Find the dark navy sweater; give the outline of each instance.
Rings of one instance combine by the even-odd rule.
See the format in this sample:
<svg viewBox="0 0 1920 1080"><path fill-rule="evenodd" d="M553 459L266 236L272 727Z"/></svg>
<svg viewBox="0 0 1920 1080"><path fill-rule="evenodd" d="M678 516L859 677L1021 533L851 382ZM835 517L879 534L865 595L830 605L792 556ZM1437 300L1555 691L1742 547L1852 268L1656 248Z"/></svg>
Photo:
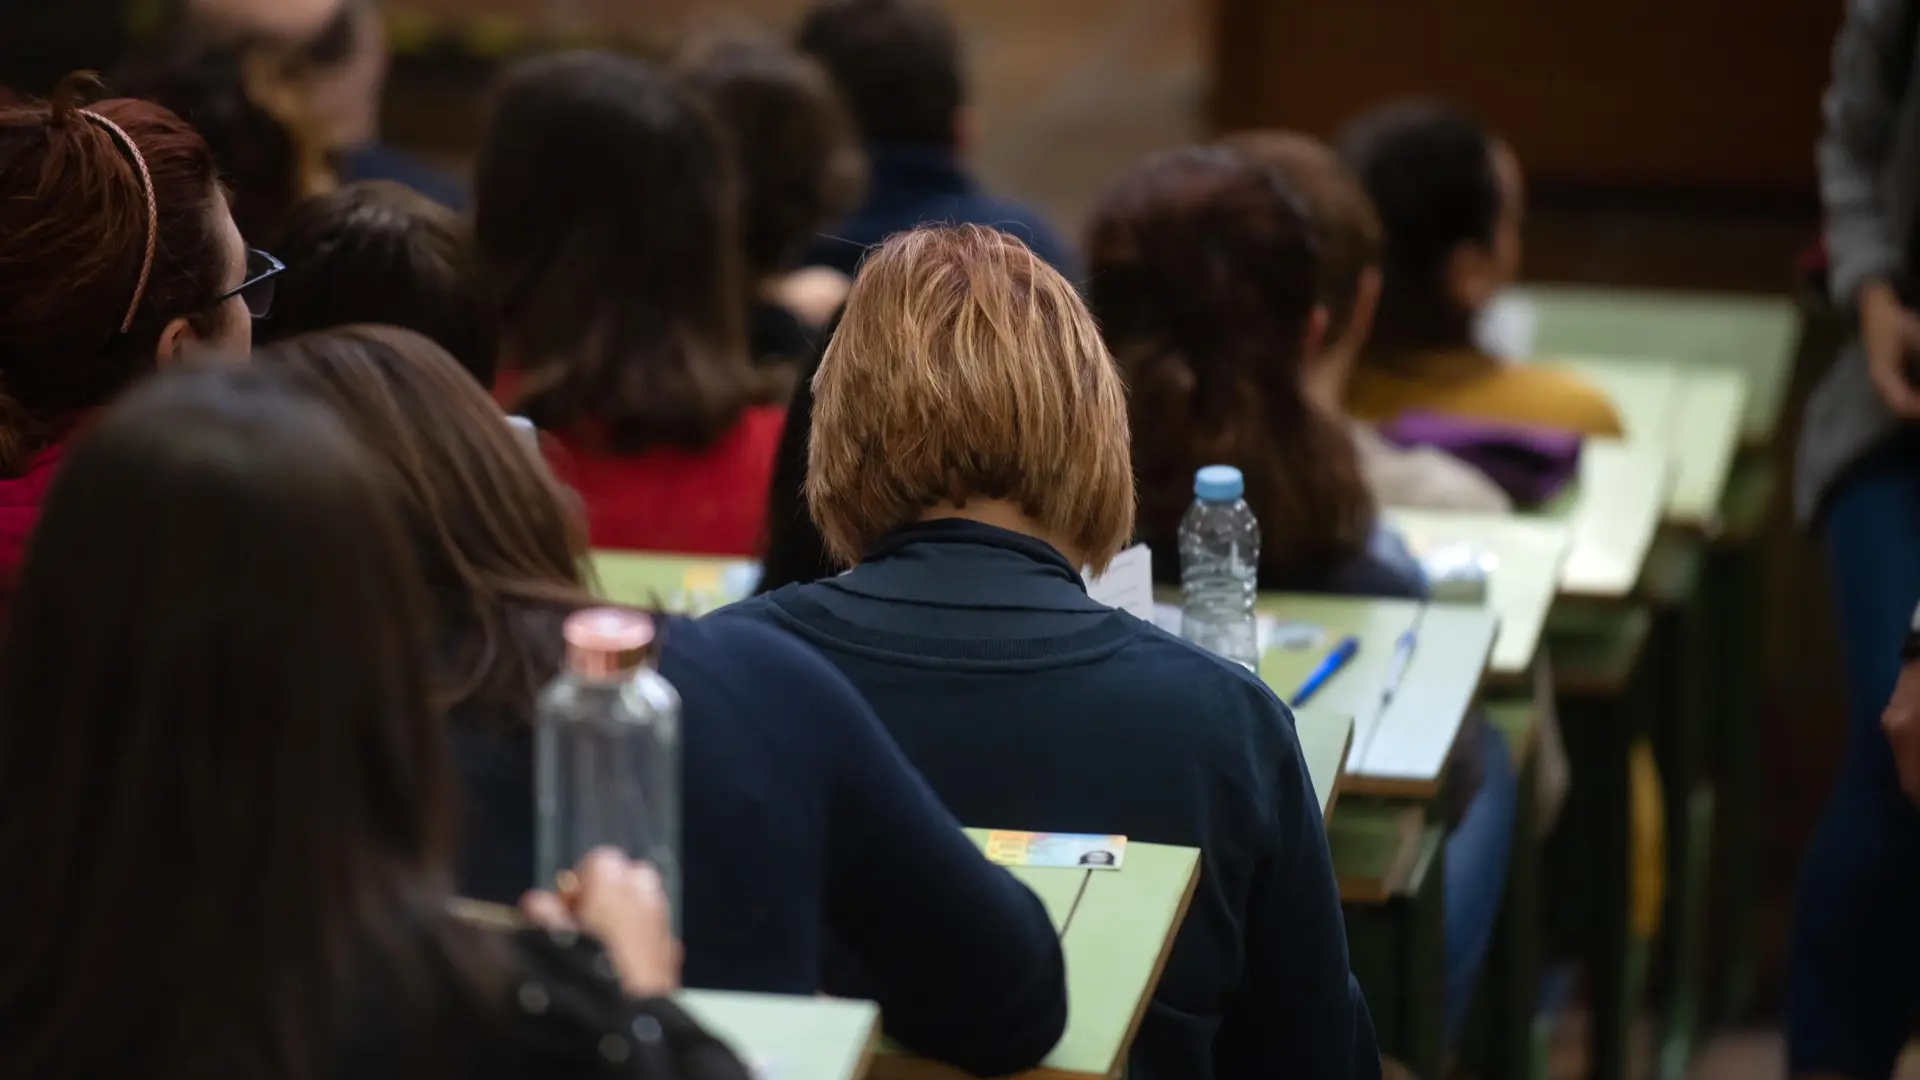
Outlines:
<svg viewBox="0 0 1920 1080"><path fill-rule="evenodd" d="M1057 1042L1066 1021L1064 965L1053 929L1041 901L1005 871L986 862L838 672L789 636L738 619L700 623L669 619L662 628L661 672L683 698L683 982L692 987L799 994L832 993L878 1000L888 1034L917 1052L988 1076L1036 1064ZM459 874L464 895L511 904L533 884L530 718L489 714L455 709L456 745L470 806ZM835 982L833 971L863 971L857 985Z"/></svg>
<svg viewBox="0 0 1920 1080"><path fill-rule="evenodd" d="M1077 269L1072 251L1033 209L982 192L951 149L934 146L878 144L868 146L870 173L866 202L851 215L827 229L808 250L805 263L831 267L853 276L865 252L892 234L926 224L976 224L994 227L1016 237L1070 281L1076 279Z"/></svg>
<svg viewBox="0 0 1920 1080"><path fill-rule="evenodd" d="M1321 816L1288 711L1257 678L1133 617L1091 601L1075 568L1043 542L969 521L943 521L908 527L874 547L859 566L842 577L779 589L712 615L715 624L755 619L795 632L846 673L951 811L968 824L1049 831L1124 834L1137 841L1198 847L1203 873L1134 1047L1131 1075L1147 1080L1294 1076L1324 1078L1379 1076L1379 1061L1370 1017L1349 969L1342 915Z"/></svg>

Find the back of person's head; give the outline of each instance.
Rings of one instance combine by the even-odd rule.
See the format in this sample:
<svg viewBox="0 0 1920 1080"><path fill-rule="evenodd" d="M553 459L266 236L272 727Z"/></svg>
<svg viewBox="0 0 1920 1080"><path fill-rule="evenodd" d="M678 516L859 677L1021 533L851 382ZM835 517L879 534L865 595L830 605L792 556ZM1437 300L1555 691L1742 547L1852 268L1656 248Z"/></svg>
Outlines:
<svg viewBox="0 0 1920 1080"><path fill-rule="evenodd" d="M269 42L218 42L185 33L164 39L139 53L113 80L117 91L163 105L191 125L209 145L230 195L236 222L247 239L261 245L274 241L285 215L301 199L332 186L334 178L326 160L327 145L307 107L296 57Z"/></svg>
<svg viewBox="0 0 1920 1080"><path fill-rule="evenodd" d="M427 706L428 653L417 574L377 466L327 408L291 392L272 373L240 365L160 376L107 411L72 450L51 489L8 615L0 681L0 918L24 928L0 958L0 1075L324 1076L340 1007L360 978L383 978L398 1009L411 1012L410 982L425 977L433 925L446 904L454 795L445 738Z"/></svg>
<svg viewBox="0 0 1920 1080"><path fill-rule="evenodd" d="M853 114L863 140L873 143L954 147L958 140L958 121L966 97L959 36L936 0L825 0L806 14L795 39L800 50L816 58L833 77Z"/></svg>
<svg viewBox="0 0 1920 1080"><path fill-rule="evenodd" d="M768 375L753 369L744 337L735 177L717 126L689 93L653 66L608 54L577 52L529 60L510 71L497 99L477 165L475 235L491 295L501 316L505 364L521 374L516 410L547 430L592 434L617 454L636 453L657 445L702 449L732 427L746 406L778 397Z"/></svg>
<svg viewBox="0 0 1920 1080"><path fill-rule="evenodd" d="M1323 340L1330 346L1350 340L1355 346L1365 340L1378 296L1383 243L1381 222L1359 180L1329 145L1308 135L1289 132L1252 131L1227 136L1223 141L1254 163L1278 175L1284 184L1299 197L1310 219L1318 270L1317 298L1328 316Z"/></svg>
<svg viewBox="0 0 1920 1080"><path fill-rule="evenodd" d="M1358 175L1383 224L1385 240L1384 281L1374 337L1383 352L1464 346L1470 342L1474 314L1517 271L1521 191L1517 165L1510 152L1471 115L1447 104L1413 100L1382 107L1349 124L1338 140L1341 156Z"/></svg>
<svg viewBox="0 0 1920 1080"><path fill-rule="evenodd" d="M1090 300L1127 382L1134 421L1133 462L1140 489L1141 534L1154 549L1156 572L1166 578L1177 563L1176 526L1192 499L1194 472L1209 464L1236 465L1246 478L1247 499L1263 524L1262 579L1275 582L1360 549L1370 528L1372 513L1349 434L1339 420L1316 407L1305 392L1301 359L1318 338L1322 318L1316 306L1318 270L1310 223L1299 199L1276 176L1227 147L1195 147L1156 155L1118 183L1096 208L1089 239Z"/></svg>
<svg viewBox="0 0 1920 1080"><path fill-rule="evenodd" d="M252 327L243 302L221 298L241 283L246 257L218 183L214 160L202 138L174 114L152 103L121 99L80 106L84 80L68 79L49 102L0 109L0 229L7 255L0 259L0 475L18 475L47 440L77 414L99 406L195 340L245 350Z"/></svg>
<svg viewBox="0 0 1920 1080"><path fill-rule="evenodd" d="M260 324L258 335L266 344L315 331L356 324L387 324L420 332L446 350L483 387L493 386L498 354L498 322L484 285L470 230L458 215L399 183L365 180L304 202L289 215L275 250L288 269L280 277L272 316Z"/></svg>
<svg viewBox="0 0 1920 1080"><path fill-rule="evenodd" d="M565 493L511 429L502 413L444 349L419 334L396 328L357 326L297 337L257 351L256 364L296 372L304 385L333 408L393 477L405 521L431 592L443 660L437 686L442 705L478 696L513 696L529 707L535 690L552 672L543 661L554 650L523 640L511 609L519 605L584 606L591 601L583 586L584 530Z"/></svg>
<svg viewBox="0 0 1920 1080"><path fill-rule="evenodd" d="M183 31L215 41L246 46L264 46L293 62L290 71L298 76L290 83L328 150L351 150L374 142L378 134L380 101L389 59L384 23L377 0L170 0L183 7L179 21Z"/></svg>
<svg viewBox="0 0 1920 1080"><path fill-rule="evenodd" d="M867 256L816 376L805 494L829 552L845 564L857 561L867 546L943 503L964 509L970 500L1000 500L1012 505L1099 571L1130 539L1134 509L1125 392L1098 330L1073 286L1017 239L989 227L928 227L897 234Z"/></svg>
<svg viewBox="0 0 1920 1080"><path fill-rule="evenodd" d="M864 181L864 161L848 115L829 76L814 61L778 43L762 39L732 37L700 42L679 57L679 73L713 110L728 137L740 169L742 188L742 240L748 275L755 283L788 270L817 231L856 206Z"/></svg>

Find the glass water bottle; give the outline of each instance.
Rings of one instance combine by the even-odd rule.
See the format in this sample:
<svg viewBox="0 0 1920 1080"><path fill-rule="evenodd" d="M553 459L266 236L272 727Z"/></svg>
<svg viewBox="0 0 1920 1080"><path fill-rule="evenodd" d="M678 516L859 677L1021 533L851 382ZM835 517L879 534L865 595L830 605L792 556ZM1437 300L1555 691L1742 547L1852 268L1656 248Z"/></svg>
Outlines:
<svg viewBox="0 0 1920 1080"><path fill-rule="evenodd" d="M680 696L656 670L656 628L650 616L629 610L603 608L578 611L564 622L565 665L538 698L535 740L535 866L538 886L552 889L560 872L571 870L586 852L604 844L655 865L663 881L678 933L680 905Z"/></svg>

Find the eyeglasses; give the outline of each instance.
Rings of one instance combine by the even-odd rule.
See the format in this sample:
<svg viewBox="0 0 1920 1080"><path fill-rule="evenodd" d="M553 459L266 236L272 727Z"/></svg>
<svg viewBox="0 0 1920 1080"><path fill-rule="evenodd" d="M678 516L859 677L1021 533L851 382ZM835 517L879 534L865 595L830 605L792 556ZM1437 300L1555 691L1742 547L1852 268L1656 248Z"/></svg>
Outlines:
<svg viewBox="0 0 1920 1080"><path fill-rule="evenodd" d="M249 249L247 253L245 278L239 286L222 294L215 302L215 307L236 296L241 297L252 317L257 319L266 317L271 311L276 289L274 278L286 269L285 265L273 255L257 249Z"/></svg>

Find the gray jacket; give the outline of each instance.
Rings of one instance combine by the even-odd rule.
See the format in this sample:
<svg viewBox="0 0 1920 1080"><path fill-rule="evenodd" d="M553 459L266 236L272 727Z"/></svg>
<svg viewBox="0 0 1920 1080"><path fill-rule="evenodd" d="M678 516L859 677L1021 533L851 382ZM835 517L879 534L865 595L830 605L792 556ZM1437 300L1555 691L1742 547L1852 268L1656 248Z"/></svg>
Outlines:
<svg viewBox="0 0 1920 1080"><path fill-rule="evenodd" d="M1920 0L1848 0L1845 19L1834 48L1832 80L1823 99L1824 132L1817 149L1832 297L1850 308L1859 287L1869 279L1906 274L1907 248L1920 200L1920 85L1910 3ZM1896 430L1897 424L1874 390L1858 340L1851 341L1807 403L1796 467L1796 511L1802 523L1811 523L1839 475Z"/></svg>

